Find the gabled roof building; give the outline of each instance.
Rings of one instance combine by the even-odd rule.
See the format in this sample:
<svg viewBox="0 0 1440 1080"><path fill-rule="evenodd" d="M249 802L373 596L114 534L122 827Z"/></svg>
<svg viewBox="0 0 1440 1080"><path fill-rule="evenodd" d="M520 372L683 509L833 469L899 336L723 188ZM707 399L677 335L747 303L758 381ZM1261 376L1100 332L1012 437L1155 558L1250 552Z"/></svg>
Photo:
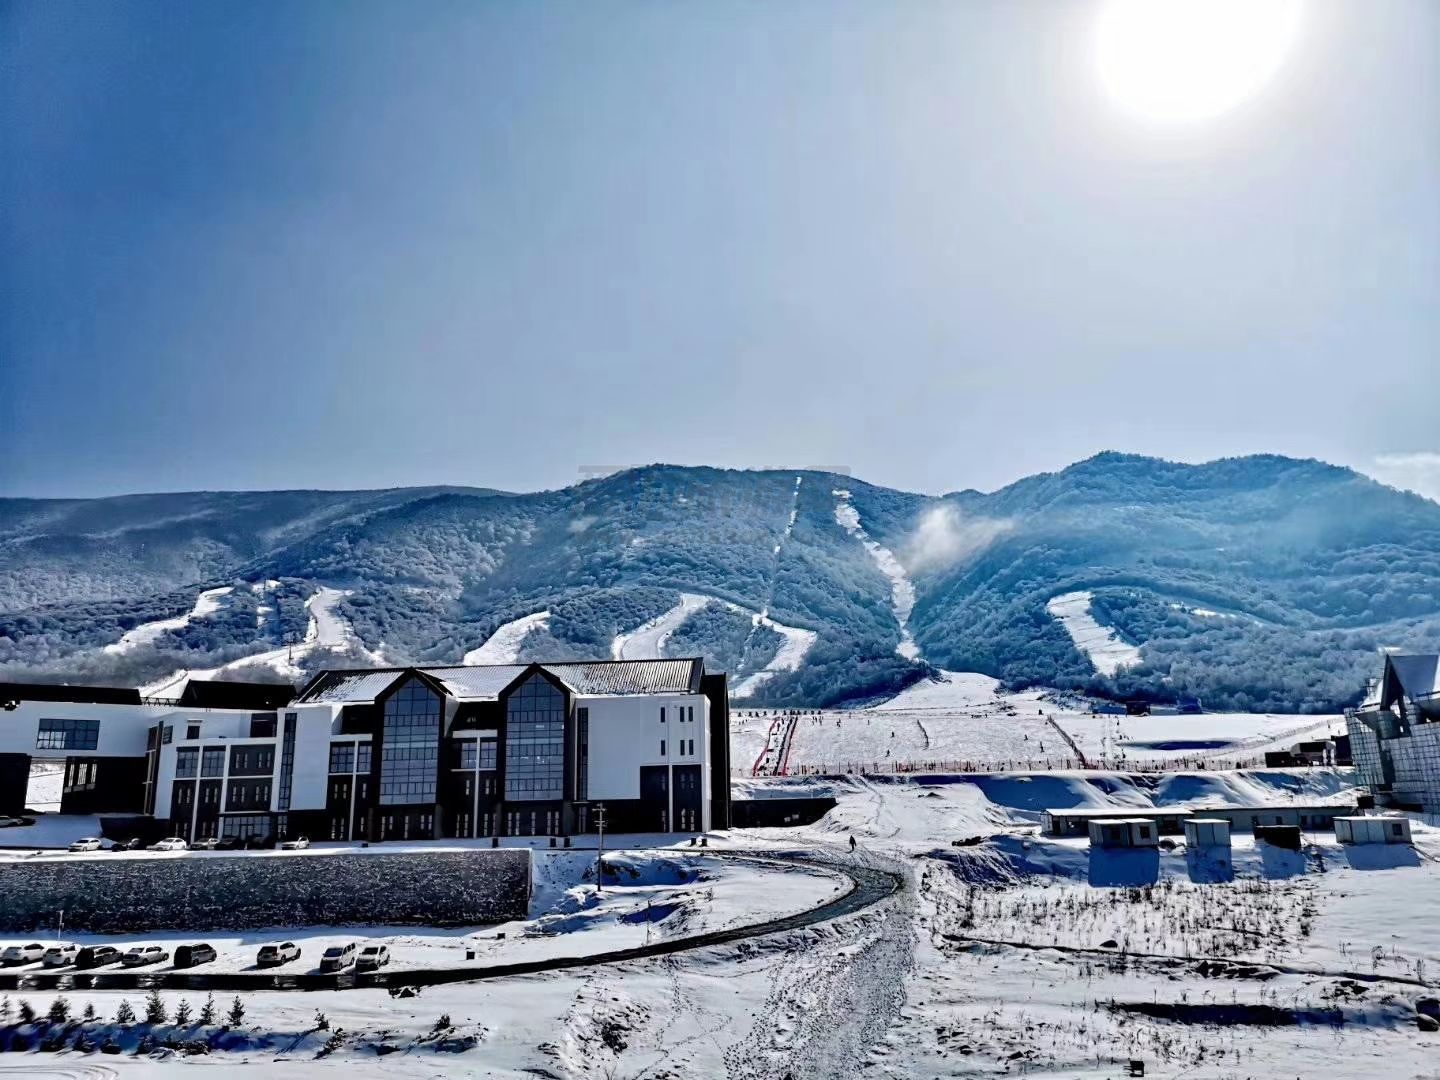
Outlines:
<svg viewBox="0 0 1440 1080"><path fill-rule="evenodd" d="M304 834L315 840L420 840L446 837L555 836L596 832L603 816L607 832L696 832L729 826L728 692L725 674L707 674L700 658L481 666L404 667L321 672L299 691L277 685L190 683L176 702L143 701L135 692L6 687L11 715L0 714L0 774L26 777L34 757L66 761L65 811L132 811L151 815L169 833L193 840L216 836L284 838ZM104 799L84 798L99 773Z"/></svg>
<svg viewBox="0 0 1440 1080"><path fill-rule="evenodd" d="M1383 673L1370 687L1361 706L1346 712L1351 753L1360 783L1369 788L1379 804L1431 812L1440 811L1440 654L1398 655L1386 655Z"/></svg>

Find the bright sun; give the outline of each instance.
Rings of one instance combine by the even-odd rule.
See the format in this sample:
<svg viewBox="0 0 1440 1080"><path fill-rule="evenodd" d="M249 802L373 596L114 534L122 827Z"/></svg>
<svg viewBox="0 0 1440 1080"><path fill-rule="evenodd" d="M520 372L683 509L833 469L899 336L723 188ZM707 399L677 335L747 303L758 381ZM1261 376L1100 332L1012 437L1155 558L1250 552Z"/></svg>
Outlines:
<svg viewBox="0 0 1440 1080"><path fill-rule="evenodd" d="M1098 23L1097 55L1100 73L1107 92L1123 107L1153 119L1186 121L1213 117L1240 103L1263 85L1281 65L1292 43L1299 19L1299 0L1107 0Z"/></svg>

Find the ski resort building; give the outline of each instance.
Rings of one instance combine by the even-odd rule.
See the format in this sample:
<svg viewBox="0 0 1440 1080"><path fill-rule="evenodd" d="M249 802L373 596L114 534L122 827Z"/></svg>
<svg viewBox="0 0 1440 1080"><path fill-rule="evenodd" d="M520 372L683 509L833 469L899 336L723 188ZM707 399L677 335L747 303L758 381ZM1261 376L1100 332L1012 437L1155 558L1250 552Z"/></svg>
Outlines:
<svg viewBox="0 0 1440 1080"><path fill-rule="evenodd" d="M177 700L142 699L136 690L0 684L0 815L21 813L32 760L64 762L61 813L142 815L158 831L192 840L219 836L383 841L449 837L562 836L606 830L620 832L696 832L729 826L728 690L725 674L707 674L699 658L323 671L297 693L291 686L190 682Z"/></svg>
<svg viewBox="0 0 1440 1080"><path fill-rule="evenodd" d="M1369 689L1361 706L1346 712L1351 751L1359 782L1370 789L1378 804L1427 812L1440 811L1440 655L1386 655L1383 674Z"/></svg>

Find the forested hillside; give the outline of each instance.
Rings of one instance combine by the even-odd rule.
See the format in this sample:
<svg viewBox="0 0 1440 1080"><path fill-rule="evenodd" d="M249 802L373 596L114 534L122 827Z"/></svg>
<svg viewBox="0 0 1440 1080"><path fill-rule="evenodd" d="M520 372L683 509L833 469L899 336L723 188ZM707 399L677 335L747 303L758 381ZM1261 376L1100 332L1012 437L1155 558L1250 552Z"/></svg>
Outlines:
<svg viewBox="0 0 1440 1080"><path fill-rule="evenodd" d="M335 611L353 631L345 655L325 651L300 662L457 662L507 624L548 611L543 621L521 624L520 657L609 657L618 639L651 624L669 655L699 654L740 678L757 673L754 702L828 704L889 694L937 668L985 671L1012 685L1053 685L1115 696L1200 696L1212 707L1329 710L1355 698L1381 645L1440 647L1440 506L1324 463L1263 456L1189 466L1118 454L1102 455L988 494L968 491L937 498L890 490L832 474L653 466L534 495L450 487L359 492L188 493L91 500L0 500L0 677L143 683L179 669L208 669L306 637L309 601L321 585L347 592ZM1045 604L1075 589L1089 592L1094 619L1140 650L1141 664L1103 678ZM912 586L916 661L900 655L902 594Z"/></svg>

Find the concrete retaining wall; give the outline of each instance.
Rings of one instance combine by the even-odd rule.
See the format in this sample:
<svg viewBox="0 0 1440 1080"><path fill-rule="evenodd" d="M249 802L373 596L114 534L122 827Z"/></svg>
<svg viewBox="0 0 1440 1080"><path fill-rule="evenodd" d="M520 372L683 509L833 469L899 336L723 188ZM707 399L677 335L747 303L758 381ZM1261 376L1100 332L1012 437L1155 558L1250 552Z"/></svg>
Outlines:
<svg viewBox="0 0 1440 1080"><path fill-rule="evenodd" d="M398 924L461 926L524 918L530 898L530 852L524 848L482 851L289 855L196 855L155 859L118 856L0 864L0 932L26 932L55 926L57 910L64 909L66 928L80 932L111 933L169 929L230 930L317 925Z"/></svg>

